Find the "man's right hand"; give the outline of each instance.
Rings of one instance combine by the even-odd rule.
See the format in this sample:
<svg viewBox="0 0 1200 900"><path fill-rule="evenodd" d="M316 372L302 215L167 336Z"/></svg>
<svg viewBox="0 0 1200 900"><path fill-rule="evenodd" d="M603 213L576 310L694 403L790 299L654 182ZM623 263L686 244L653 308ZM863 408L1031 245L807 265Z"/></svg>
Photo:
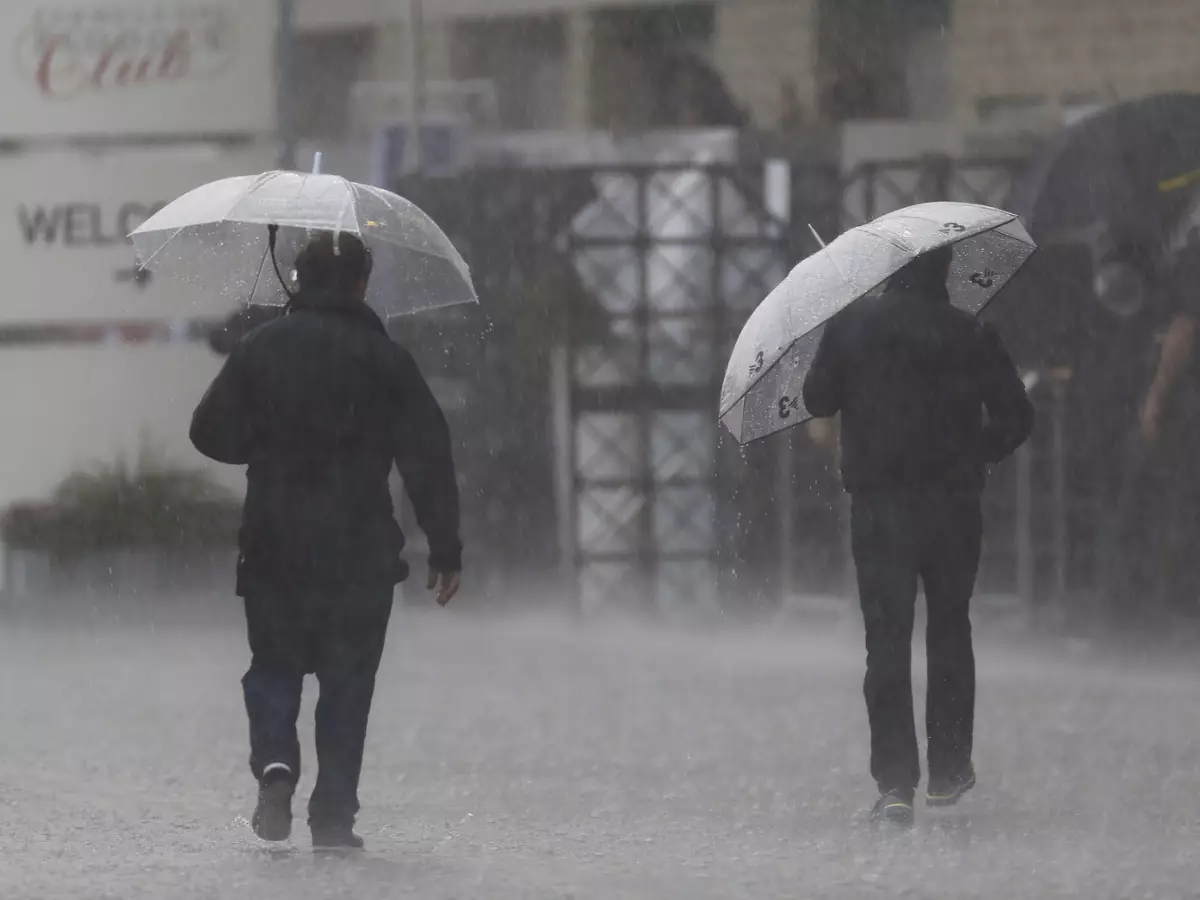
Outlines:
<svg viewBox="0 0 1200 900"><path fill-rule="evenodd" d="M1159 362L1140 414L1141 435L1148 445L1153 445L1158 441L1163 423L1162 419L1176 387L1192 359L1200 323L1192 313L1184 312L1176 315L1172 320L1163 339Z"/></svg>
<svg viewBox="0 0 1200 900"><path fill-rule="evenodd" d="M459 591L461 586L461 572L443 572L431 569L429 575L428 590L437 592L437 601L440 606L445 607Z"/></svg>
<svg viewBox="0 0 1200 900"><path fill-rule="evenodd" d="M1151 394L1143 404L1140 415L1140 425L1142 438L1146 445L1153 446L1157 443L1161 428L1161 403L1156 394Z"/></svg>

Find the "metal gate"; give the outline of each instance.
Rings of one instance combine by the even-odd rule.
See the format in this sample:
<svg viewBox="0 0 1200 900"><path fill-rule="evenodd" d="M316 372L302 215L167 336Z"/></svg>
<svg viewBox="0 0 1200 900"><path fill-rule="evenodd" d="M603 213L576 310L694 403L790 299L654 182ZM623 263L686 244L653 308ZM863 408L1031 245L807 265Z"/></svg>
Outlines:
<svg viewBox="0 0 1200 900"><path fill-rule="evenodd" d="M902 206L940 198L1001 205L1017 161L932 159L866 164L845 175L830 166L807 164L663 165L478 172L461 179L407 183L400 189L428 209L465 251L480 288L486 322L438 323L436 364L453 371L468 387L461 428L470 542L494 572L510 572L525 553L527 571L547 568L549 544L557 543L561 589L587 611L616 607L644 612L712 614L776 606L789 592L844 595L851 590L845 507L833 455L817 424L741 449L719 428L715 410L725 363L744 320L796 261L817 249L809 225L825 236ZM987 496L988 548L980 581L984 590L1032 596L1036 585L1065 586L1070 496L1063 486L1068 454L1059 429L1062 387L1046 376L1034 398L1044 407L1038 438L1020 460L1001 467ZM542 294L550 277L553 298L587 297L562 303L554 326L537 339L553 350L535 388L516 386L513 359L524 351L509 321Z"/></svg>
<svg viewBox="0 0 1200 900"><path fill-rule="evenodd" d="M759 165L689 165L595 169L596 200L576 216L565 238L574 266L609 315L608 335L603 342L567 342L559 362L560 493L567 498L560 523L564 553L577 577L578 601L585 610L619 606L659 612L720 613L732 596L741 607L778 590L779 517L773 498L781 444L739 449L718 426L716 408L726 359L746 318L798 258L794 237L797 204L801 221L828 224L832 207L815 208L787 163Z"/></svg>

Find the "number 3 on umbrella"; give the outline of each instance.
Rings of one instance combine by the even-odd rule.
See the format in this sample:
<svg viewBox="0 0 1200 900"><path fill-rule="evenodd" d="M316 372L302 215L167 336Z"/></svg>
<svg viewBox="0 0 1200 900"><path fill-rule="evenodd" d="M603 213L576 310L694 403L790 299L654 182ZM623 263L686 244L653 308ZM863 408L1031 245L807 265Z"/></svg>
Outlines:
<svg viewBox="0 0 1200 900"><path fill-rule="evenodd" d="M790 417L793 411L799 411L800 397L790 398L785 395L779 401L778 406L779 418L786 419Z"/></svg>

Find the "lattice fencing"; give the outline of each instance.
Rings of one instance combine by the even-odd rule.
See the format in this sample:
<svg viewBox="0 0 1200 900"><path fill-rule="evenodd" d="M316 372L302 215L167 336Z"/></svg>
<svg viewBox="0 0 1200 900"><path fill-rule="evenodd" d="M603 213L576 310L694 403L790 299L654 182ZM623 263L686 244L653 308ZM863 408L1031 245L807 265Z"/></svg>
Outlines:
<svg viewBox="0 0 1200 900"><path fill-rule="evenodd" d="M472 541L498 572L546 570L559 558L567 589L586 611L607 608L708 613L774 606L785 592L845 593L849 589L844 507L832 455L818 425L741 449L718 427L715 412L724 366L744 319L796 261L816 249L808 226L825 235L902 206L939 198L1002 205L1016 161L924 159L863 165L845 176L827 166L700 165L632 166L478 173L462 180L409 183L400 188L442 221L471 261L485 305L479 316L437 326L442 351L432 365L464 379L470 396L461 415L462 452L468 493ZM989 540L982 587L1007 593L1064 588L1068 575L1070 498L1064 488L1068 452L1058 427L1061 393L1047 378L1035 396L1045 410L1039 437L1024 458L999 470L988 496ZM556 352L521 371L523 339L555 346ZM529 335L529 303L540 317Z"/></svg>

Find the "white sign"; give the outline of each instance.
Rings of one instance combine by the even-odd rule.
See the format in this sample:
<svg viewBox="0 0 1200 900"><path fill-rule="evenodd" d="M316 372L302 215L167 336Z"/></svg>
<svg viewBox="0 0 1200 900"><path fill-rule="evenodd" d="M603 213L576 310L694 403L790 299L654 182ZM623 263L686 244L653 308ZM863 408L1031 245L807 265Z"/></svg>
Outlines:
<svg viewBox="0 0 1200 900"><path fill-rule="evenodd" d="M0 420L5 424L5 462L0 468L0 510L16 501L45 499L62 479L74 471L112 464L122 457L131 462L146 448L162 454L169 463L206 469L235 491L244 489L243 469L207 463L190 445L187 427L193 410L223 361L204 344L182 345L159 344L146 346L7 347L0 355L0 380L7 386L0 394Z"/></svg>
<svg viewBox="0 0 1200 900"><path fill-rule="evenodd" d="M275 0L0 0L0 53L10 57L0 65L0 137L11 139L100 135L108 136L193 135L272 133L276 123L274 51L278 18Z"/></svg>
<svg viewBox="0 0 1200 900"><path fill-rule="evenodd" d="M4 259L5 289L0 295L0 323L93 322L217 317L235 309L239 298L214 296L206 285L169 281L138 270L127 235L155 211L179 195L206 182L234 175L256 173L272 168L272 147L263 145L232 152L202 149L123 150L95 155L69 151L0 158L0 209L6 220L0 228L0 258Z"/></svg>

